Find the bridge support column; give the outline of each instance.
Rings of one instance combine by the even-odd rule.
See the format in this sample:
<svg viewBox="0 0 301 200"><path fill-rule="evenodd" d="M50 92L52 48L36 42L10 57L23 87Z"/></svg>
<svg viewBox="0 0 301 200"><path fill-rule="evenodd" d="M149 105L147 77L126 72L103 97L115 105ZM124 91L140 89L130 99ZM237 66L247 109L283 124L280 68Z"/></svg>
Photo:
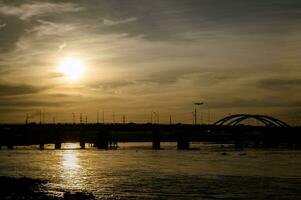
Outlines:
<svg viewBox="0 0 301 200"><path fill-rule="evenodd" d="M244 147L243 142L241 139L237 138L235 140L235 148L240 149L242 149Z"/></svg>
<svg viewBox="0 0 301 200"><path fill-rule="evenodd" d="M108 149L109 147L109 137L108 139L109 133L105 131L102 131L98 133L97 140L95 144L95 146L99 149Z"/></svg>
<svg viewBox="0 0 301 200"><path fill-rule="evenodd" d="M153 131L152 134L152 138L153 136L152 141L152 148L155 150L160 150L160 138L161 140L160 135L160 133L156 131Z"/></svg>
<svg viewBox="0 0 301 200"><path fill-rule="evenodd" d="M292 131L289 135L291 135L289 141L288 140L288 145L292 148L297 149L301 149L301 138L298 133L301 131L298 132L297 127L296 129Z"/></svg>
<svg viewBox="0 0 301 200"><path fill-rule="evenodd" d="M273 134L272 132L266 132L264 136L264 146L267 148L277 148L279 147L279 143L277 134Z"/></svg>
<svg viewBox="0 0 301 200"><path fill-rule="evenodd" d="M109 138L108 136L108 145L109 149L117 149L118 145L116 144L118 143L116 138L111 136L111 134Z"/></svg>
<svg viewBox="0 0 301 200"><path fill-rule="evenodd" d="M238 129L234 134L234 142L235 148L240 149L242 149L244 147L244 143L242 138L243 132L242 130Z"/></svg>
<svg viewBox="0 0 301 200"><path fill-rule="evenodd" d="M292 131L294 131L292 135L293 135L293 143L295 144L295 148L297 149L301 149L301 137L299 133L300 133L301 128L296 128Z"/></svg>
<svg viewBox="0 0 301 200"><path fill-rule="evenodd" d="M86 137L88 137L86 135L88 134L85 134L85 132L81 126L80 131L80 139L79 137L80 141L80 149L85 149L85 143L87 139Z"/></svg>
<svg viewBox="0 0 301 200"><path fill-rule="evenodd" d="M189 150L190 148L189 135L183 132L179 132L181 133L178 133L177 144L177 149L180 150Z"/></svg>
<svg viewBox="0 0 301 200"><path fill-rule="evenodd" d="M61 144L62 143L58 142L56 143L55 144L55 148L56 150L61 149Z"/></svg>
<svg viewBox="0 0 301 200"><path fill-rule="evenodd" d="M85 141L80 141L80 149L85 149Z"/></svg>
<svg viewBox="0 0 301 200"><path fill-rule="evenodd" d="M297 149L301 149L301 142L300 141L296 141L296 145L295 148Z"/></svg>
<svg viewBox="0 0 301 200"><path fill-rule="evenodd" d="M7 147L8 148L6 149L13 150L13 145L12 144L8 144Z"/></svg>
<svg viewBox="0 0 301 200"><path fill-rule="evenodd" d="M256 149L257 148L259 147L260 139L257 137L256 136L253 140L253 145Z"/></svg>
<svg viewBox="0 0 301 200"><path fill-rule="evenodd" d="M45 146L42 142L39 146L40 151L41 150L44 150L44 146Z"/></svg>
<svg viewBox="0 0 301 200"><path fill-rule="evenodd" d="M108 149L109 147L108 142L109 141L104 139L102 140L98 140L96 144L96 147L99 149Z"/></svg>
<svg viewBox="0 0 301 200"><path fill-rule="evenodd" d="M277 138L276 139L272 139L270 143L270 147L273 148L279 148L279 142Z"/></svg>

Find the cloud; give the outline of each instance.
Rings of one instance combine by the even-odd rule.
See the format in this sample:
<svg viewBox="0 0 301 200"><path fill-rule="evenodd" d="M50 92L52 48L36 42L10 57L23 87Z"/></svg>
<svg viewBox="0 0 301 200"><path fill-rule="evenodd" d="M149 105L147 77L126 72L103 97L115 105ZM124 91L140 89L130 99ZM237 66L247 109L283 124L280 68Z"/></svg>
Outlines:
<svg viewBox="0 0 301 200"><path fill-rule="evenodd" d="M9 84L0 84L0 97L11 96L23 95L30 94L34 94L38 93L43 90L46 88L40 87L29 85L25 85L17 84L13 85Z"/></svg>
<svg viewBox="0 0 301 200"><path fill-rule="evenodd" d="M64 74L63 73L55 72L50 72L52 73L48 73L48 77L51 78L59 78L64 77Z"/></svg>
<svg viewBox="0 0 301 200"><path fill-rule="evenodd" d="M38 20L36 21L40 24L38 25L33 27L32 29L28 30L28 34L29 32L31 36L32 32L33 34L34 32L36 37L41 37L45 36L54 35L58 36L63 34L67 32L74 31L77 27L77 26L73 24L57 23L52 22L44 20ZM63 49L66 46L66 44L64 42L59 48L62 46ZM65 46L63 45L65 44Z"/></svg>
<svg viewBox="0 0 301 200"><path fill-rule="evenodd" d="M249 108L253 109L256 108L277 108L275 107L284 108L301 108L301 101L291 100L279 99L275 99L271 100L270 98L254 99L239 99L235 98L237 99L224 99L221 101L215 100L217 101L213 101L206 103L207 106L211 108Z"/></svg>
<svg viewBox="0 0 301 200"><path fill-rule="evenodd" d="M61 52L67 45L65 42L63 43L60 45L59 44L58 51L59 52Z"/></svg>
<svg viewBox="0 0 301 200"><path fill-rule="evenodd" d="M97 89L100 88L106 90L113 90L122 88L127 87L138 83L135 81L119 80L113 80L111 81L106 81L100 82L93 84L92 83L89 87Z"/></svg>
<svg viewBox="0 0 301 200"><path fill-rule="evenodd" d="M152 1L127 0L126 2L98 0L89 1L71 1L79 4L59 3L64 1L49 1L57 3L44 3L47 1L17 1L28 3L17 4L10 1L0 4L1 25L5 22L7 26L0 31L0 72L2 80L22 80L26 85L0 83L0 100L7 99L3 106L28 109L40 106L50 107L61 101L62 109L72 101L79 102L65 109L75 109L93 112L97 107L115 108L120 105L127 112L143 113L146 108L178 112L183 112L191 108L191 102L202 99L210 109L222 110L249 109L253 112L261 112L268 109L278 111L287 108L295 109L298 104L300 85L299 73L300 53L299 25L300 19L299 2L291 0L280 2L253 0L255 1L221 1L217 0L207 1L184 1L180 0ZM61 59L70 53L85 61L87 69L85 76L80 82L71 86L62 78L63 74L54 72ZM39 84L56 86L51 88L42 88ZM80 97L72 96L80 93Z"/></svg>
<svg viewBox="0 0 301 200"><path fill-rule="evenodd" d="M259 81L258 84L259 86L264 88L267 89L283 90L287 90L297 88L301 88L301 80L300 78L296 79L289 79L291 78L286 79L282 78L284 79L279 78L277 79L273 78L275 79L267 79Z"/></svg>
<svg viewBox="0 0 301 200"><path fill-rule="evenodd" d="M104 25L111 26L115 25L128 23L136 21L138 19L135 17L130 17L128 18L123 20L119 20L113 21L115 20L104 19L103 22Z"/></svg>
<svg viewBox="0 0 301 200"><path fill-rule="evenodd" d="M6 27L7 24L5 23L1 24L0 25L0 29Z"/></svg>
<svg viewBox="0 0 301 200"><path fill-rule="evenodd" d="M62 101L58 102L56 101L38 100L16 100L10 99L8 100L4 99L0 99L0 107L12 107L21 108L28 107L32 108L39 107L50 107L63 106L67 106L74 103L73 101Z"/></svg>
<svg viewBox="0 0 301 200"><path fill-rule="evenodd" d="M146 77L147 78L141 80L141 82L148 83L163 85L166 84L174 84L181 80L187 78L185 77L192 78L191 76L198 76L201 74L197 68L193 67L177 67L179 68L175 68L167 70L161 70L160 72L156 72L152 73Z"/></svg>
<svg viewBox="0 0 301 200"><path fill-rule="evenodd" d="M29 20L33 18L33 17L42 16L52 13L53 14L57 14L67 12L77 12L81 10L82 10L82 8L75 5L76 4L70 3L59 3L39 2L34 2L32 3L28 3L22 4L18 6L12 6L8 5L0 4L0 14L9 16L13 16L17 17L22 20Z"/></svg>

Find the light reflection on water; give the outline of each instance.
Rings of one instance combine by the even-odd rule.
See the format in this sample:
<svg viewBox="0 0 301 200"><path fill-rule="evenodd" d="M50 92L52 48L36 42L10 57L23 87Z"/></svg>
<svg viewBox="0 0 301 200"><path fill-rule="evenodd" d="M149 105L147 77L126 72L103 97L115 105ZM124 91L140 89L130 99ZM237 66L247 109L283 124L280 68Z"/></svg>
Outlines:
<svg viewBox="0 0 301 200"><path fill-rule="evenodd" d="M75 171L80 167L77 156L78 156L78 152L74 151L65 151L67 152L63 152L62 160L62 164L65 169L69 171Z"/></svg>
<svg viewBox="0 0 301 200"><path fill-rule="evenodd" d="M178 151L174 149L175 144L165 146L166 150L158 151L150 150L151 144L142 144L143 148L134 148L138 144L126 144L119 150L102 151L93 149L83 150L76 149L68 150L28 150L0 151L0 176L25 176L50 180L49 190L68 190L79 191L84 190L92 193L99 198L116 199L144 199L158 197L162 199L197 199L206 195L213 198L238 198L255 193L259 195L270 195L274 193L281 197L281 195L290 192L281 188L301 188L301 152L290 150L256 150L252 149L240 151L232 149L222 149L212 145L199 145L200 150L188 151ZM262 198L253 195L254 199ZM221 153L227 151L226 156ZM277 189L273 190L273 183Z"/></svg>
<svg viewBox="0 0 301 200"><path fill-rule="evenodd" d="M59 174L61 178L61 183L63 183L63 185L68 185L70 188L75 189L80 189L84 187L83 184L82 179L84 178L83 176L84 174L80 171L82 171L82 167L79 162L78 155L79 157L79 152L75 150L67 150L59 152L61 153L61 163L59 166L61 169L61 173L59 173Z"/></svg>
<svg viewBox="0 0 301 200"><path fill-rule="evenodd" d="M80 148L79 143L63 143L62 145L62 149L76 149Z"/></svg>

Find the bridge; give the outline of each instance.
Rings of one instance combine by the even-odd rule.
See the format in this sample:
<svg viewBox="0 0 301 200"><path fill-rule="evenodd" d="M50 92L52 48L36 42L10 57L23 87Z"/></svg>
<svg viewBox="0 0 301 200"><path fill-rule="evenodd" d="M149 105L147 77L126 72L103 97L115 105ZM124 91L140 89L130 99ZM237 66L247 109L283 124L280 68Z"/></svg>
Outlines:
<svg viewBox="0 0 301 200"><path fill-rule="evenodd" d="M235 115L231 115L219 120L212 125L221 125L234 126L239 124L243 121L249 119L255 119L267 126L272 127L290 127L288 124L280 120L273 117L268 116L264 115L259 115L241 114L237 114Z"/></svg>
<svg viewBox="0 0 301 200"><path fill-rule="evenodd" d="M155 124L136 124L132 123L126 124L30 124L6 124L0 125L0 148L5 145L9 149L13 149L14 146L39 145L40 149L44 149L45 144L55 144L55 149L60 149L62 143L75 142L80 143L80 147L84 149L87 143L99 149L108 149L121 142L152 142L152 149L160 149L160 142L177 142L177 148L180 150L190 149L190 142L233 143L235 147L240 148L247 146L260 147L287 147L298 148L301 146L300 127L292 127L280 120L269 116L261 115L238 114L236 115L231 115L219 120L211 125L171 124L173 125ZM253 119L257 120L263 124L263 126L242 125L242 122L248 119Z"/></svg>

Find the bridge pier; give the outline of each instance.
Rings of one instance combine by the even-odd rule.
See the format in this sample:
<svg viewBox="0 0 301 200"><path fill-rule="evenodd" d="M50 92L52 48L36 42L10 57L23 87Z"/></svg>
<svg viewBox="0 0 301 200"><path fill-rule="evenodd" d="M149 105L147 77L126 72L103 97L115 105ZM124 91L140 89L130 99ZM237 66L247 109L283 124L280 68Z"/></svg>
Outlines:
<svg viewBox="0 0 301 200"><path fill-rule="evenodd" d="M85 149L85 141L80 141L80 149Z"/></svg>
<svg viewBox="0 0 301 200"><path fill-rule="evenodd" d="M40 143L39 148L40 150L44 150L44 146L46 146L42 143Z"/></svg>
<svg viewBox="0 0 301 200"><path fill-rule="evenodd" d="M108 132L104 131L100 131L97 136L97 142L96 140L95 146L99 149L106 149L106 151L109 147L109 140L108 136L109 136Z"/></svg>
<svg viewBox="0 0 301 200"><path fill-rule="evenodd" d="M187 133L181 132L177 134L178 138L177 139L177 149L180 150L189 150L190 148L189 135Z"/></svg>
<svg viewBox="0 0 301 200"><path fill-rule="evenodd" d="M111 137L108 141L109 150L110 149L116 149L118 145L117 144L117 140L112 138Z"/></svg>
<svg viewBox="0 0 301 200"><path fill-rule="evenodd" d="M161 146L160 148L160 141L161 137L160 136L160 132L156 131L153 131L152 134L152 148L155 150L160 150Z"/></svg>
<svg viewBox="0 0 301 200"><path fill-rule="evenodd" d="M260 139L256 137L253 139L253 147L258 148L259 147Z"/></svg>
<svg viewBox="0 0 301 200"><path fill-rule="evenodd" d="M235 140L235 148L238 149L242 149L244 146L243 141L241 139L237 138Z"/></svg>
<svg viewBox="0 0 301 200"><path fill-rule="evenodd" d="M300 141L297 141L295 147L297 149L301 149L301 145Z"/></svg>
<svg viewBox="0 0 301 200"><path fill-rule="evenodd" d="M56 142L55 145L55 149L57 150L61 149L61 143L60 142Z"/></svg>
<svg viewBox="0 0 301 200"><path fill-rule="evenodd" d="M277 136L277 134L273 135L272 133L268 132L269 133L265 133L264 138L264 147L269 148L278 148L279 146L279 142Z"/></svg>
<svg viewBox="0 0 301 200"><path fill-rule="evenodd" d="M244 143L242 135L244 134L243 131L244 130L237 129L239 130L235 130L234 135L234 144L236 149L242 149L244 147Z"/></svg>
<svg viewBox="0 0 301 200"><path fill-rule="evenodd" d="M106 151L109 147L108 142L108 140L104 139L100 140L97 141L95 146L99 149L106 149Z"/></svg>
<svg viewBox="0 0 301 200"><path fill-rule="evenodd" d="M299 127L294 129L291 131L294 138L296 149L301 149L301 138L300 134L299 134L301 130L300 125Z"/></svg>
<svg viewBox="0 0 301 200"><path fill-rule="evenodd" d="M79 144L80 142L80 149L85 149L85 140L86 142L85 132L81 126L80 131L80 137L79 140L80 138Z"/></svg>

